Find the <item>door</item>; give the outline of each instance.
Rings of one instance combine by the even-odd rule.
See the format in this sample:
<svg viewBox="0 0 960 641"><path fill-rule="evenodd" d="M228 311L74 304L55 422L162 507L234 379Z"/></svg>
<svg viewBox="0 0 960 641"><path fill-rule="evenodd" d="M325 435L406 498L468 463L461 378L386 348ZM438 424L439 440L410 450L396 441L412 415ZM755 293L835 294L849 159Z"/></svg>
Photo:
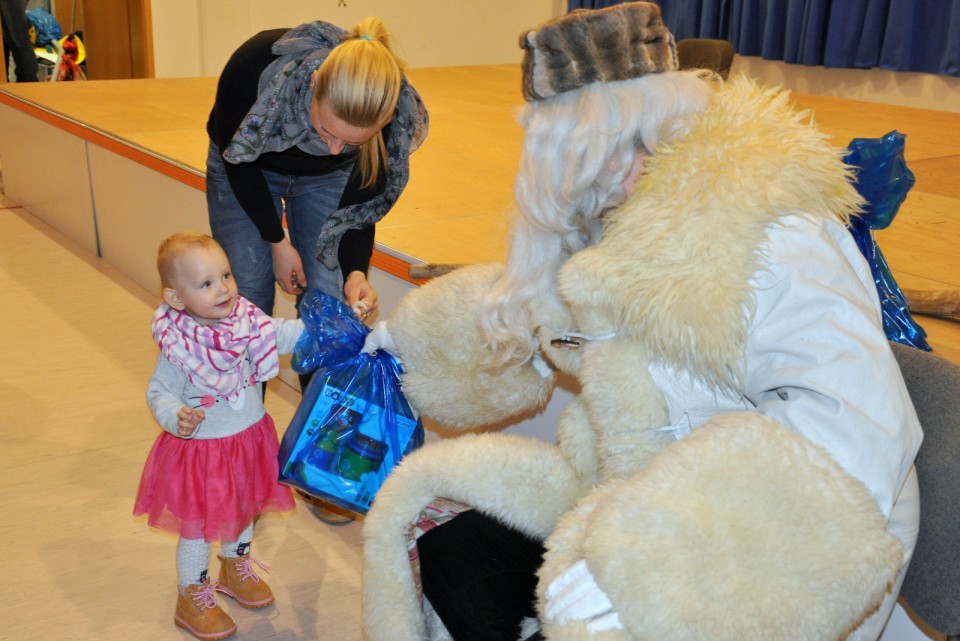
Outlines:
<svg viewBox="0 0 960 641"><path fill-rule="evenodd" d="M64 33L80 31L84 34L82 38L86 51L86 75L91 80L137 78L150 78L154 77L150 0L58 0L55 5L55 15Z"/></svg>

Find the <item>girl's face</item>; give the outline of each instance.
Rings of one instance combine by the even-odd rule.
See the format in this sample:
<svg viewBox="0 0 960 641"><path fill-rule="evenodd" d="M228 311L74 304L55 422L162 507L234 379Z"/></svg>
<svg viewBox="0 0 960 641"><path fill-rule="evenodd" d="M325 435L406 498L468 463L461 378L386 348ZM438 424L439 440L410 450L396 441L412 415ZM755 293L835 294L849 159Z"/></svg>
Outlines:
<svg viewBox="0 0 960 641"><path fill-rule="evenodd" d="M210 325L228 317L234 309L238 293L237 286L232 274L227 256L220 247L196 247L181 257L172 286L164 289L164 299L172 307L179 310L185 310L199 325Z"/></svg>
<svg viewBox="0 0 960 641"><path fill-rule="evenodd" d="M632 164L630 169L623 179L621 185L627 198L631 195L637 179L641 173L645 165L645 159L648 155L645 151L637 150L634 155ZM608 169L611 173L615 173L620 170L621 164L618 156L615 156L609 160Z"/></svg>
<svg viewBox="0 0 960 641"><path fill-rule="evenodd" d="M645 159L647 155L645 152L638 150L635 155L631 169L622 182L623 189L628 196L631 194L637 178L639 176L645 165Z"/></svg>
<svg viewBox="0 0 960 641"><path fill-rule="evenodd" d="M312 100L310 118L313 127L332 155L339 155L345 147L356 148L371 139L382 129L376 125L367 127L356 127L337 117L333 112L329 99L323 98L319 100Z"/></svg>

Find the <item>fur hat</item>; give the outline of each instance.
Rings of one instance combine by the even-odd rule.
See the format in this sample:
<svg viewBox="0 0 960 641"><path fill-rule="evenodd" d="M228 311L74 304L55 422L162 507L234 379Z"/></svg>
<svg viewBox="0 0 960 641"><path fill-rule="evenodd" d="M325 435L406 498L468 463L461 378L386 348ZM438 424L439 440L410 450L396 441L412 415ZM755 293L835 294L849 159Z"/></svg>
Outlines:
<svg viewBox="0 0 960 641"><path fill-rule="evenodd" d="M524 50L522 88L524 98L529 101L542 99L595 82L619 81L676 69L677 63L674 37L662 22L659 5L649 2L628 2L598 10L579 9L545 23L538 28L526 31L520 36L520 45Z"/></svg>

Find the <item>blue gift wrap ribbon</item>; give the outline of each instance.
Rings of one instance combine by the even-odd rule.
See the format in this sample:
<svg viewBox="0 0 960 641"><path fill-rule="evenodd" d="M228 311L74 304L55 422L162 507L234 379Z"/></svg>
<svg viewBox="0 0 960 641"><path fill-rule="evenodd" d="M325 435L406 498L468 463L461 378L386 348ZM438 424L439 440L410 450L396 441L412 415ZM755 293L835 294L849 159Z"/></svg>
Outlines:
<svg viewBox="0 0 960 641"><path fill-rule="evenodd" d="M911 316L908 305L874 237L874 230L887 228L892 222L900 206L915 183L915 178L904 158L905 136L895 130L880 138L855 138L848 146L849 153L843 158L847 164L857 168L855 186L866 202L863 214L851 220L850 229L860 250L868 261L880 298L884 330L889 340L932 352L926 340L926 332Z"/></svg>

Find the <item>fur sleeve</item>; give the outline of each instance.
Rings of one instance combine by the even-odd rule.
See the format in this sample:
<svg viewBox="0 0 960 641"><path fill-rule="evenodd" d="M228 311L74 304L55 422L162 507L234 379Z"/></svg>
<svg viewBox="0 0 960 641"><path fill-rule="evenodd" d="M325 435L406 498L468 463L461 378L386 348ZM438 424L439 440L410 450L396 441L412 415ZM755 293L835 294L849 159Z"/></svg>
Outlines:
<svg viewBox="0 0 960 641"><path fill-rule="evenodd" d="M387 325L405 369L402 379L403 390L411 404L424 415L449 428L464 429L495 424L527 411L539 409L546 403L553 386L553 376L543 376L529 363L496 369L482 367L487 351L477 321L483 297L503 269L502 265L490 263L463 267L430 282L405 296L387 320Z"/></svg>

